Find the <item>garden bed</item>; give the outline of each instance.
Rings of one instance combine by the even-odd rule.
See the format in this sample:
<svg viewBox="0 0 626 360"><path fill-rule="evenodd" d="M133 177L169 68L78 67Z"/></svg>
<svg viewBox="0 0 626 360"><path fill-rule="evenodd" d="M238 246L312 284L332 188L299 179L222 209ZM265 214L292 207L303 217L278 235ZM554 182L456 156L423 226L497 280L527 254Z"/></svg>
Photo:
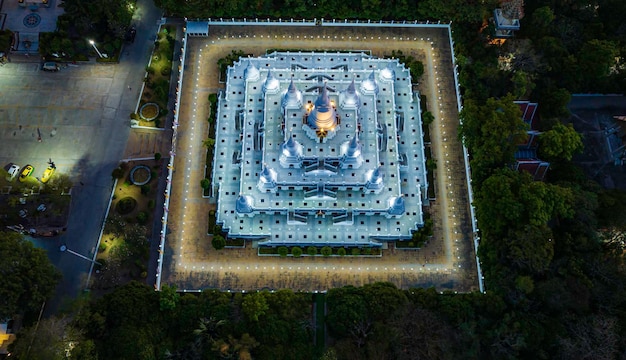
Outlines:
<svg viewBox="0 0 626 360"><path fill-rule="evenodd" d="M141 97L140 104L141 112L146 104L155 104L158 110L156 114L151 114L152 116L143 116L141 114L133 114L133 118L138 121L139 126L156 127L163 127L168 113L168 106L169 94L175 43L176 27L172 25L164 25L158 34L150 64L146 68L147 75L145 79L145 85Z"/></svg>
<svg viewBox="0 0 626 360"><path fill-rule="evenodd" d="M160 162L153 160L123 162L114 173L119 178L112 199L111 207L106 220L104 230L98 251L97 261L104 265L97 267L100 271L94 279L94 289L105 291L132 280L143 280L147 275L147 263L149 259L150 239L156 201L158 185L158 172L163 170ZM146 183L133 184L130 173L135 169L146 171L144 179ZM135 171L135 182L140 175L140 171Z"/></svg>

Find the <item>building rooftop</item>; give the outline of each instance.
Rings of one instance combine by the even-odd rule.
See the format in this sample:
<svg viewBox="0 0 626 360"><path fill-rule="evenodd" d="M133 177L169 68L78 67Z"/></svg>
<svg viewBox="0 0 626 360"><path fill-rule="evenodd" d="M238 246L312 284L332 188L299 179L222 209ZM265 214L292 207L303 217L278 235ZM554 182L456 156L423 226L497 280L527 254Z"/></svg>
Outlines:
<svg viewBox="0 0 626 360"><path fill-rule="evenodd" d="M409 70L393 59L380 59L361 53L278 52L256 58L241 60L228 69L226 89L219 97L213 182L217 192L217 220L231 237L257 240L259 245L277 246L288 245L380 246L386 240L409 239L414 231L423 225L422 202L426 195L427 184L421 119L418 94L413 92Z"/></svg>

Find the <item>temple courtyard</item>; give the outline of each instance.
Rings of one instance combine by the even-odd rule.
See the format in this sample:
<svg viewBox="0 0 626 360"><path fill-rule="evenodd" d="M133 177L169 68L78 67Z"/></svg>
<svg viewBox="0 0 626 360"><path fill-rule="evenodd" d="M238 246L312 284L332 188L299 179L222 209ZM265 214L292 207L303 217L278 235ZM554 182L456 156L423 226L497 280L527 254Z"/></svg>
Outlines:
<svg viewBox="0 0 626 360"><path fill-rule="evenodd" d="M166 237L160 283L174 285L179 289L190 291L212 288L234 291L288 288L301 291L321 291L345 285L361 285L378 281L389 281L402 288L435 286L438 290L469 291L479 289L476 261L463 149L457 138L458 106L448 28L442 27L409 27L403 28L369 27L210 26L209 37L188 37L179 114L178 135L174 151L176 155L168 209ZM259 256L257 248L248 240L245 248L216 250L211 245L212 235L207 234L209 212L217 207L216 199L204 197L199 181L205 177L206 149L203 144L209 133L207 120L210 109L208 95L225 89L225 84L220 81L217 61L236 50L255 57L266 54L270 49L297 51L362 51L381 58L399 50L423 62L425 71L414 90L427 98L426 107L436 118L430 126L430 142L426 143L437 163L433 182L435 198L424 208L434 222L434 236L423 248L410 250L396 249L393 242L385 243L380 257L352 256L281 258L277 256ZM356 234L360 230L355 223L353 228Z"/></svg>

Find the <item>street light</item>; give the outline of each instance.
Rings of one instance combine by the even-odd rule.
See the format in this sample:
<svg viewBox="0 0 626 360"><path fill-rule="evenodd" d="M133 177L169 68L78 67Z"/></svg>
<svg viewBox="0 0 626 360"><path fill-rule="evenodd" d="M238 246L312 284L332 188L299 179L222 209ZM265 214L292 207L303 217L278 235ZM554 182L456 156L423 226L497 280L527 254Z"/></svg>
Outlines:
<svg viewBox="0 0 626 360"><path fill-rule="evenodd" d="M89 40L89 42L93 47L101 59L102 57L103 59L103 56L101 52L100 52L96 46L94 41L93 40Z"/></svg>

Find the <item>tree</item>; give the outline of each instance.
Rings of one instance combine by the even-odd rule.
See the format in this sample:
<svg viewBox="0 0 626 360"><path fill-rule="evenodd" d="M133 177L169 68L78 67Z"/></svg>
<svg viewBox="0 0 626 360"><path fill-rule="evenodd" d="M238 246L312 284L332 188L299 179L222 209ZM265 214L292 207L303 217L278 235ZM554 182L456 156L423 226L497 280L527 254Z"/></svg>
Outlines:
<svg viewBox="0 0 626 360"><path fill-rule="evenodd" d="M9 319L20 312L38 312L43 303L54 293L57 283L61 278L61 274L50 262L45 251L34 247L32 243L24 239L21 234L10 232L0 232L0 275L0 309L0 319Z"/></svg>
<svg viewBox="0 0 626 360"><path fill-rule="evenodd" d="M203 190L205 190L209 189L211 184L210 185L210 180L206 178L205 178L200 181L200 185Z"/></svg>
<svg viewBox="0 0 626 360"><path fill-rule="evenodd" d="M215 248L213 249L219 250L223 249L226 245L226 241L224 237L222 235L216 234L218 235L214 235L212 241L212 246Z"/></svg>
<svg viewBox="0 0 626 360"><path fill-rule="evenodd" d="M615 59L619 52L616 43L608 40L603 40L593 39L586 42L581 48L579 57L580 73L585 80L584 83L587 89L593 89L597 88L596 82L601 79L605 78L610 74L610 70L613 65L615 65Z"/></svg>
<svg viewBox="0 0 626 360"><path fill-rule="evenodd" d="M542 157L550 161L570 161L574 154L582 152L584 146L580 134L573 128L572 124L565 125L559 122L550 130L541 134L539 137L540 145L539 150Z"/></svg>
<svg viewBox="0 0 626 360"><path fill-rule="evenodd" d="M291 252L294 257L300 257L302 254L303 253L302 248L296 246L291 249Z"/></svg>
<svg viewBox="0 0 626 360"><path fill-rule="evenodd" d="M201 349L207 345L212 346L216 340L220 338L220 330L227 324L227 320L219 320L212 316L207 318L200 318L198 328L194 329L193 333L196 338L194 344L197 348Z"/></svg>
<svg viewBox="0 0 626 360"><path fill-rule="evenodd" d="M473 181L480 184L494 169L512 163L514 159L514 154L517 149L518 144L523 143L527 136L526 132L527 126L521 119L521 111L518 105L513 102L514 98L510 94L502 99L489 98L483 105L471 100L466 101L465 105L460 115L463 120L460 130L461 138L472 154L472 160L471 164L474 175Z"/></svg>
<svg viewBox="0 0 626 360"><path fill-rule="evenodd" d="M65 359L65 349L67 342L65 338L66 334L66 329L71 319L64 317L61 318L53 317L42 319L38 325L34 325L19 333L16 340L11 347L11 356L17 359L32 360L57 360Z"/></svg>
<svg viewBox="0 0 626 360"><path fill-rule="evenodd" d="M313 246L309 246L307 249L307 253L309 256L313 256L317 255L317 247Z"/></svg>
<svg viewBox="0 0 626 360"><path fill-rule="evenodd" d="M156 161L158 162L162 157L161 153L157 152L154 155L155 162Z"/></svg>
<svg viewBox="0 0 626 360"><path fill-rule="evenodd" d="M552 9L548 6L545 6L538 8L532 13L531 22L535 29L544 31L555 19L555 15Z"/></svg>
<svg viewBox="0 0 626 360"><path fill-rule="evenodd" d="M289 249L288 248L284 246L280 246L279 248L278 246L278 253L280 256L281 257L287 257L288 253L289 253Z"/></svg>
<svg viewBox="0 0 626 360"><path fill-rule="evenodd" d="M434 115L429 111L424 111L422 115L422 121L424 126L428 126L433 123L434 119Z"/></svg>
<svg viewBox="0 0 626 360"><path fill-rule="evenodd" d="M321 250L321 254L325 257L332 255L332 248L328 246L324 246Z"/></svg>
<svg viewBox="0 0 626 360"><path fill-rule="evenodd" d="M337 255L341 256L345 256L346 254L346 249L342 247L337 250Z"/></svg>
<svg viewBox="0 0 626 360"><path fill-rule="evenodd" d="M167 311L175 309L180 298L180 296L177 292L177 287L174 285L170 286L166 284L162 284L159 295L160 305L160 311Z"/></svg>
<svg viewBox="0 0 626 360"><path fill-rule="evenodd" d="M241 306L243 313L246 315L247 319L253 322L257 322L260 316L263 316L269 308L266 298L266 294L262 292L258 292L256 293L252 293L245 295Z"/></svg>
<svg viewBox="0 0 626 360"><path fill-rule="evenodd" d="M116 168L112 171L112 175L113 179L121 179L123 178L125 173L120 167Z"/></svg>

